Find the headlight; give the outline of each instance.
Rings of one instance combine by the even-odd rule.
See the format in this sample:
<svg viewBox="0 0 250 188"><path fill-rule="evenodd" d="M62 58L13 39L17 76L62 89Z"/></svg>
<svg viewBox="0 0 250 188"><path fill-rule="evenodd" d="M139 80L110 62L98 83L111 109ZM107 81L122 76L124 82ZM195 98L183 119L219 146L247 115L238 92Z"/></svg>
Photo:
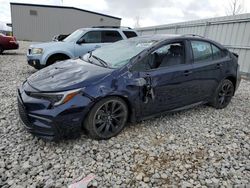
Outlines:
<svg viewBox="0 0 250 188"><path fill-rule="evenodd" d="M31 50L31 54L42 54L43 53L43 49L41 48L32 48Z"/></svg>
<svg viewBox="0 0 250 188"><path fill-rule="evenodd" d="M29 95L32 97L41 99L50 101L53 106L56 106L61 105L69 101L75 96L80 93L81 89L75 89L77 90L72 90L63 92L51 93L30 93Z"/></svg>

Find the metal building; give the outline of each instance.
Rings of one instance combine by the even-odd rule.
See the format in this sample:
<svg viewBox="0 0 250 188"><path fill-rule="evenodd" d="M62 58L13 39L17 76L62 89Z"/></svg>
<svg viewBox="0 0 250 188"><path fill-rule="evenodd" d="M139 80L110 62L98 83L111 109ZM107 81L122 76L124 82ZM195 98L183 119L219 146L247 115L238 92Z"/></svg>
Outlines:
<svg viewBox="0 0 250 188"><path fill-rule="evenodd" d="M41 41L46 41L51 40L54 35L59 34L68 34L74 31L79 28L95 26L120 26L121 18L111 16L99 13L81 9L72 7L43 5L31 4L14 3L10 3L11 7L11 14L13 33L17 38L18 40Z"/></svg>
<svg viewBox="0 0 250 188"><path fill-rule="evenodd" d="M217 17L218 18L205 19L193 21L163 25L151 27L138 28L137 30L139 34L143 35L158 34L197 34L216 41L224 45L231 51L235 52L239 55L239 59L240 69L243 75L250 77L250 13L233 16Z"/></svg>

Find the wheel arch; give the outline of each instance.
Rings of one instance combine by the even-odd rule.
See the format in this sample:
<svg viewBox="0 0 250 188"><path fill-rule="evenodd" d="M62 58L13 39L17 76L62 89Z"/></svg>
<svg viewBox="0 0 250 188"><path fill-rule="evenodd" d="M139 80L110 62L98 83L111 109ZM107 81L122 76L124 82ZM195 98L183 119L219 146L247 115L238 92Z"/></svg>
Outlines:
<svg viewBox="0 0 250 188"><path fill-rule="evenodd" d="M132 104L127 97L120 95L110 95L112 96L120 98L125 101L126 104L128 109L128 120L126 121L130 122L133 122L135 119L135 112L134 108Z"/></svg>
<svg viewBox="0 0 250 188"><path fill-rule="evenodd" d="M90 111L94 106L96 103L104 99L113 97L117 97L121 99L126 103L128 110L128 117L127 122L135 122L136 120L136 114L134 106L133 106L131 101L129 101L128 97L123 96L123 95L116 94L112 94L110 95L105 96L101 97L98 97L95 101L89 108L88 112L85 117L87 117Z"/></svg>
<svg viewBox="0 0 250 188"><path fill-rule="evenodd" d="M68 58L69 59L74 57L71 55L71 54L63 52L55 52L57 53L53 53L48 55L47 56L44 62L45 62L46 66L50 58L52 58L58 56L62 56Z"/></svg>
<svg viewBox="0 0 250 188"><path fill-rule="evenodd" d="M226 76L228 77L224 78L229 80L233 83L234 87L234 91L236 89L236 85L237 79L235 76L231 75L230 76Z"/></svg>

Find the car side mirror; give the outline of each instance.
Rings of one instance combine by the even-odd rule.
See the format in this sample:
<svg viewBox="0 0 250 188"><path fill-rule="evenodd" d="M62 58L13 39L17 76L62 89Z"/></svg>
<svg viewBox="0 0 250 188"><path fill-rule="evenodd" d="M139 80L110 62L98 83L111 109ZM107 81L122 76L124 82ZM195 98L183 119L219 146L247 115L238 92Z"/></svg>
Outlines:
<svg viewBox="0 0 250 188"><path fill-rule="evenodd" d="M143 78L138 78L131 80L129 84L127 85L134 86L141 87L146 85L147 83L147 81Z"/></svg>
<svg viewBox="0 0 250 188"><path fill-rule="evenodd" d="M77 45L78 43L79 45L85 43L86 43L85 39L80 39L77 41Z"/></svg>

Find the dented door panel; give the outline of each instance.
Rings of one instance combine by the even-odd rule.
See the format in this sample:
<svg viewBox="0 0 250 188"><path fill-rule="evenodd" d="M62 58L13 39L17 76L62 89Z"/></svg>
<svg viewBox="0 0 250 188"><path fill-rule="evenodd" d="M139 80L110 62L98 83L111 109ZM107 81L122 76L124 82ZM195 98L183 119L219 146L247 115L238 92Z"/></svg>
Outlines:
<svg viewBox="0 0 250 188"><path fill-rule="evenodd" d="M177 67L167 68L157 70L148 72L144 72L140 73L140 76L147 79L150 86L148 91L145 87L141 89L140 95L145 96L147 91L149 92L148 101L144 101L141 105L143 110L142 113L144 115L149 115L153 113L158 113L164 111L173 109L181 106L190 104L192 100L191 101L192 96L196 91L195 86L193 83L193 78L192 74L186 74L186 72L192 70L192 64L182 65Z"/></svg>

